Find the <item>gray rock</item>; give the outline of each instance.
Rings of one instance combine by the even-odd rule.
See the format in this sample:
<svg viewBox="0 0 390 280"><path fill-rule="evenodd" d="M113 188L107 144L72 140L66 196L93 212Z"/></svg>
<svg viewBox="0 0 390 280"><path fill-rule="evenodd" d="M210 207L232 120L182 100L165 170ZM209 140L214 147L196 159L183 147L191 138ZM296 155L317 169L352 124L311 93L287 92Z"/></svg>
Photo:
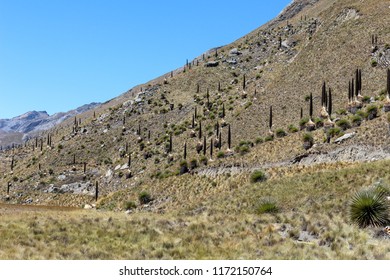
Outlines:
<svg viewBox="0 0 390 280"><path fill-rule="evenodd" d="M28 198L25 202L26 204L30 204L34 201L33 200L32 198Z"/></svg>
<svg viewBox="0 0 390 280"><path fill-rule="evenodd" d="M342 143L344 141L354 137L356 134L356 132L354 132L346 134L341 137L337 138L334 142L337 144Z"/></svg>
<svg viewBox="0 0 390 280"><path fill-rule="evenodd" d="M107 177L111 177L113 174L112 170L110 169L106 172L105 176Z"/></svg>
<svg viewBox="0 0 390 280"><path fill-rule="evenodd" d="M227 60L226 62L233 65L237 64L237 60L233 59L229 59L231 60Z"/></svg>
<svg viewBox="0 0 390 280"><path fill-rule="evenodd" d="M217 67L219 64L219 62L217 61L210 61L206 63L206 67Z"/></svg>
<svg viewBox="0 0 390 280"><path fill-rule="evenodd" d="M229 54L232 55L240 55L241 54L240 50L239 52L237 48L234 48L230 50Z"/></svg>
<svg viewBox="0 0 390 280"><path fill-rule="evenodd" d="M67 178L66 177L65 175L59 175L57 178L58 180L63 181Z"/></svg>

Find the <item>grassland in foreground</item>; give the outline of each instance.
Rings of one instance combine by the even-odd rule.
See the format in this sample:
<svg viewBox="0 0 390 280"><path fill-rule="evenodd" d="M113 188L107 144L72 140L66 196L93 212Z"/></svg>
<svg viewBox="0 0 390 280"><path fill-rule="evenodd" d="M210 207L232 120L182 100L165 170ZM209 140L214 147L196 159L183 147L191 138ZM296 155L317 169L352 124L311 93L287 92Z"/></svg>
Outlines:
<svg viewBox="0 0 390 280"><path fill-rule="evenodd" d="M185 182L190 182L187 176L168 178L160 182L161 189L144 187L156 197L158 192L164 192L172 197L171 203L164 206L166 210L161 214L138 209L132 214L102 210L48 211L39 211L3 209L0 215L0 259L390 259L390 239L383 238L382 229L360 229L349 220L349 203L352 196L356 191L372 184L381 179L386 185L390 180L389 170L390 161L367 162L340 168L332 166L317 168L310 168L297 175L278 178L269 178L266 182L251 183L248 173L223 179L207 179L215 182L204 186L203 190L185 187ZM123 190L121 196L124 201L139 192L139 189ZM264 202L271 202L275 207L271 213L264 213ZM106 204L112 203L111 198L107 198Z"/></svg>

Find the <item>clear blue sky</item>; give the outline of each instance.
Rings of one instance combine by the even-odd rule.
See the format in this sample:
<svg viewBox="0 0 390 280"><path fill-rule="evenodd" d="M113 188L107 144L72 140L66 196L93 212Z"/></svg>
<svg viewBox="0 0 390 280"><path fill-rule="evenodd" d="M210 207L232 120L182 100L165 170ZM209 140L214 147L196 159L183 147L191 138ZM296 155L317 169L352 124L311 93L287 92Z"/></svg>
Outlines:
<svg viewBox="0 0 390 280"><path fill-rule="evenodd" d="M90 102L103 102L121 94L134 86L148 81L183 65L187 58L191 59L212 48L230 43L275 17L292 0L264 1L258 0L218 1L195 0L197 1L107 0L0 0L0 118L10 118L32 110L45 110L50 114L69 110Z"/></svg>

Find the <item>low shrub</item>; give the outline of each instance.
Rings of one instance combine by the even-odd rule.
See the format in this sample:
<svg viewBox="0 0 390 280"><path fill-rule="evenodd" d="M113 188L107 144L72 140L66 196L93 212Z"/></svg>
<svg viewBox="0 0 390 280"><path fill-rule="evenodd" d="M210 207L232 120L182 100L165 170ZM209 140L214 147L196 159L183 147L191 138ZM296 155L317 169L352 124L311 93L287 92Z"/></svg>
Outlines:
<svg viewBox="0 0 390 280"><path fill-rule="evenodd" d="M146 191L142 191L138 196L138 197L140 204L147 204L153 200L150 194Z"/></svg>
<svg viewBox="0 0 390 280"><path fill-rule="evenodd" d="M337 126L339 127L343 130L347 130L347 129L351 128L351 126L350 122L346 119L340 119L340 120L336 122Z"/></svg>
<svg viewBox="0 0 390 280"><path fill-rule="evenodd" d="M265 199L258 204L256 208L256 213L258 214L271 213L275 213L279 211L275 201L271 199Z"/></svg>
<svg viewBox="0 0 390 280"><path fill-rule="evenodd" d="M266 180L266 176L264 172L260 170L257 170L253 172L250 177L250 181L253 183L261 182Z"/></svg>

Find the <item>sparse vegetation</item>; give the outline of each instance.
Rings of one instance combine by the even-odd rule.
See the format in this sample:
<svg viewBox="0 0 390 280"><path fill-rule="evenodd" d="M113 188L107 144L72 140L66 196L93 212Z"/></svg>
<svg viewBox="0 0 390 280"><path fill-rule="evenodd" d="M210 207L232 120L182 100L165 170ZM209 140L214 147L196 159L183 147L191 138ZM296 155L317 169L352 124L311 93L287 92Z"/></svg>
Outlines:
<svg viewBox="0 0 390 280"><path fill-rule="evenodd" d="M257 170L253 172L250 177L250 181L253 183L261 182L266 180L266 176L264 172L260 170Z"/></svg>

